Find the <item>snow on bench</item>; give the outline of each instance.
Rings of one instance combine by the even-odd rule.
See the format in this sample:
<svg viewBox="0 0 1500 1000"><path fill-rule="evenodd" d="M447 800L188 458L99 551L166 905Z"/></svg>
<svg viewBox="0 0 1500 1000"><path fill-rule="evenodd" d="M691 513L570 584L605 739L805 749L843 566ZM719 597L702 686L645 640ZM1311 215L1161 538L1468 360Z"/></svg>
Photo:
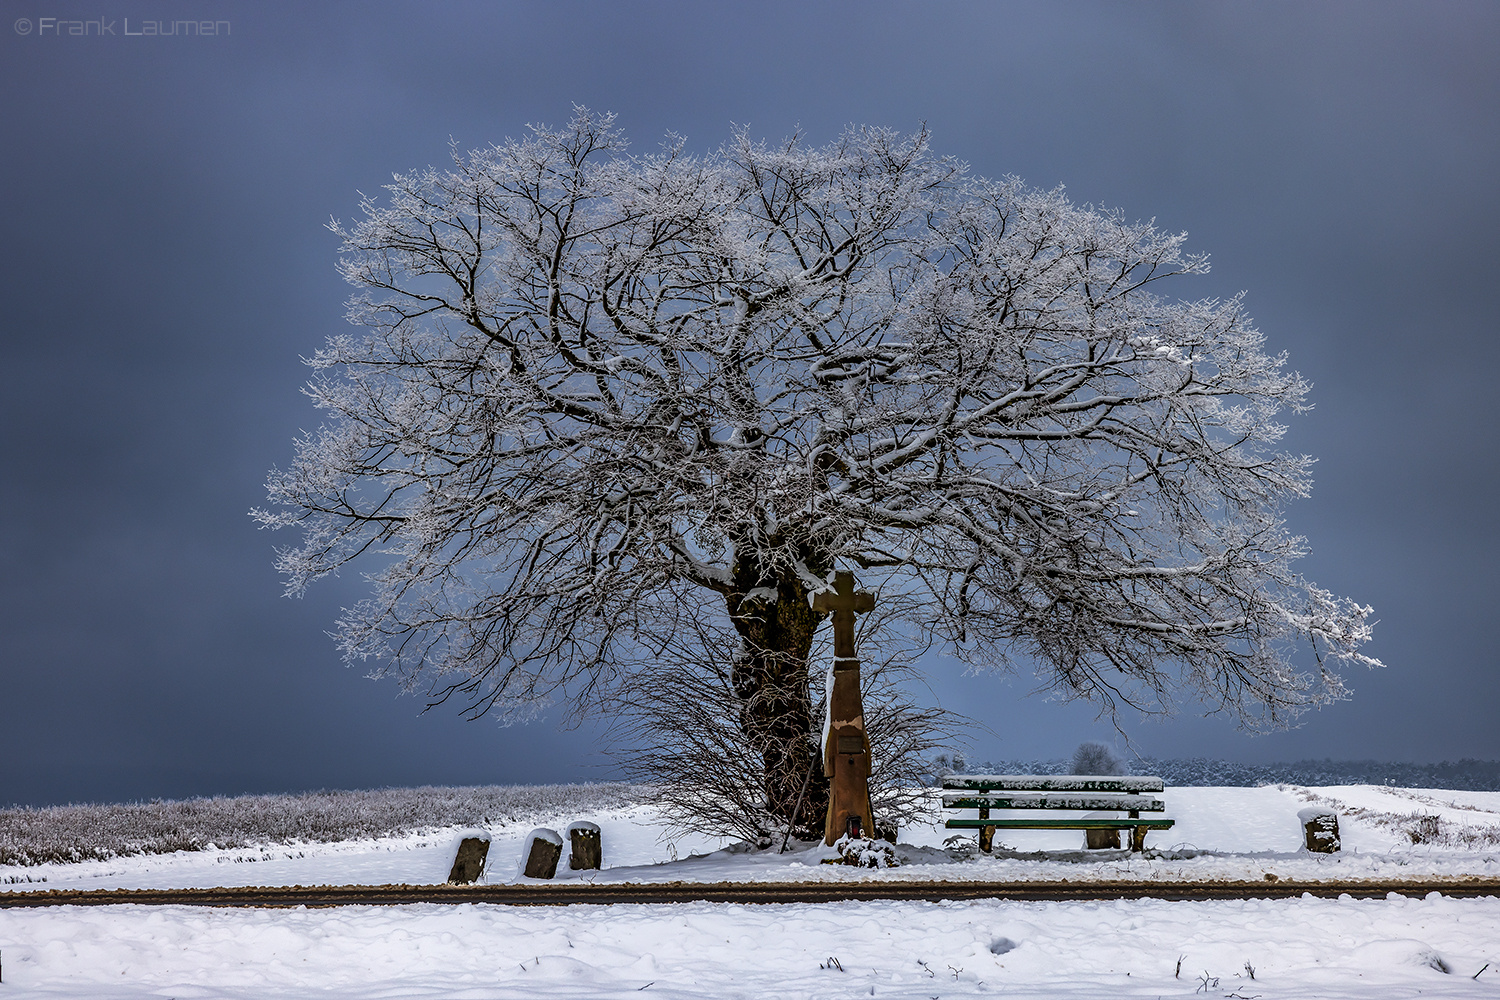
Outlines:
<svg viewBox="0 0 1500 1000"><path fill-rule="evenodd" d="M950 829L978 829L981 850L991 851L995 829L1076 829L1111 832L1100 836L1089 833L1089 847L1108 846L1107 840L1118 842L1116 830L1131 830L1131 851L1143 851L1146 831L1174 826L1174 819L1142 817L1142 813L1165 811L1165 803L1146 793L1165 791L1161 777L1143 776L1055 775L949 775L942 780L943 789L960 793L943 795L943 808L954 810L978 809L978 818L962 817L948 819L944 825ZM1035 810L1062 810L1089 813L1082 817L1046 818L1035 816ZM991 809L1014 810L1032 815L991 817ZM1127 812L1125 817L1101 814Z"/></svg>

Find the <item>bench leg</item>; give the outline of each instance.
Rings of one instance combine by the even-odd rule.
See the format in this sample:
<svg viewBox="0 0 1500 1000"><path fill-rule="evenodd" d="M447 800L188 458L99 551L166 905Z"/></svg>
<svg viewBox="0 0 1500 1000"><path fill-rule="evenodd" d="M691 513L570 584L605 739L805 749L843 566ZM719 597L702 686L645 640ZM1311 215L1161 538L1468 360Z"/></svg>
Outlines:
<svg viewBox="0 0 1500 1000"><path fill-rule="evenodd" d="M995 827L991 826L980 827L979 844L981 850L987 853L992 851Z"/></svg>
<svg viewBox="0 0 1500 1000"><path fill-rule="evenodd" d="M1131 832L1131 851L1137 853L1144 851L1144 841L1148 828L1142 826L1133 828Z"/></svg>

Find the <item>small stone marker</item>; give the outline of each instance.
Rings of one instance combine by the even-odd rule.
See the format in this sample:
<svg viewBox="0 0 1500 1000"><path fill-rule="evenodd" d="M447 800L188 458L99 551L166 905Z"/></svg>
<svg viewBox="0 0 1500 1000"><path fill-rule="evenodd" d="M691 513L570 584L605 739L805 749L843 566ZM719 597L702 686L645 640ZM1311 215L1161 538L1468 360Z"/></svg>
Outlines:
<svg viewBox="0 0 1500 1000"><path fill-rule="evenodd" d="M1321 853L1332 853L1340 851L1341 847L1337 814L1333 809L1326 807L1310 807L1299 811L1298 818L1304 829L1306 847L1309 851Z"/></svg>
<svg viewBox="0 0 1500 1000"><path fill-rule="evenodd" d="M563 843L562 837L555 831L547 828L537 828L531 832L525 842L529 845L523 871L524 876L532 878L552 879L555 875Z"/></svg>
<svg viewBox="0 0 1500 1000"><path fill-rule="evenodd" d="M469 836L463 838L459 845L454 862L447 880L449 884L469 884L474 882L483 870L490 844L489 837Z"/></svg>
<svg viewBox="0 0 1500 1000"><path fill-rule="evenodd" d="M602 851L601 832L599 826L589 821L579 821L571 824L568 828L570 843L570 869L577 870L591 869L596 870L602 869Z"/></svg>

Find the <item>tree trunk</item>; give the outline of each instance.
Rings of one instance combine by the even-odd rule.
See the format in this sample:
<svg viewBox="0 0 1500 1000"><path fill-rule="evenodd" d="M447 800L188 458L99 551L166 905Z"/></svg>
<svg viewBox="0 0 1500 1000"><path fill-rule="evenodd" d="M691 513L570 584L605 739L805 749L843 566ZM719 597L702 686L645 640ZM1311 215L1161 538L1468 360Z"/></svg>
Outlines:
<svg viewBox="0 0 1500 1000"><path fill-rule="evenodd" d="M821 838L828 797L828 782L821 766L821 748L817 745L812 714L808 657L813 637L822 616L810 609L807 590L797 578L777 580L775 601L747 594L764 585L749 571L737 593L729 595L726 603L744 647L733 667L732 679L736 695L742 700L740 726L761 757L765 810L782 823L791 822L796 837Z"/></svg>

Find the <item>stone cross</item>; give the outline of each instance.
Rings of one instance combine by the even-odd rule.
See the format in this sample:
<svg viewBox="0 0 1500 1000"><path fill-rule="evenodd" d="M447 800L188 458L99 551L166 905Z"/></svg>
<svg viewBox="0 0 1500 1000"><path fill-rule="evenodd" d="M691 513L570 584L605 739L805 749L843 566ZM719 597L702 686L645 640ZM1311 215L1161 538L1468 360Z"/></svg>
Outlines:
<svg viewBox="0 0 1500 1000"><path fill-rule="evenodd" d="M831 612L834 626L834 656L833 683L828 693L828 723L824 754L824 775L830 778L830 795L825 827L825 844L831 845L843 835L874 837L874 824L869 795L870 749L863 717L859 667L854 648L854 616L874 609L874 597L867 592L856 592L852 573L841 571L835 574L834 591L816 594L812 604L814 611Z"/></svg>

